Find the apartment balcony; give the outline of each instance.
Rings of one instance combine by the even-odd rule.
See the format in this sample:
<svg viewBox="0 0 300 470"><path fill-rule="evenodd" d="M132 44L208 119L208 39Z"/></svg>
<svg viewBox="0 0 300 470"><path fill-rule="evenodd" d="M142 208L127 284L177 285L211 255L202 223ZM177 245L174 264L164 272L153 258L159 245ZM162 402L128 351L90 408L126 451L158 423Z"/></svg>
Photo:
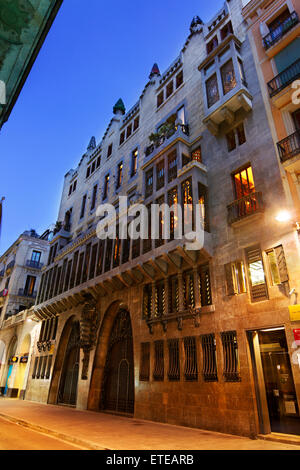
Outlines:
<svg viewBox="0 0 300 470"><path fill-rule="evenodd" d="M33 299L36 298L37 295L37 291L29 292L25 289L22 289L22 288L18 290L18 294L17 295L22 297L29 298Z"/></svg>
<svg viewBox="0 0 300 470"><path fill-rule="evenodd" d="M234 226L238 226L248 221L252 221L262 214L264 211L264 205L261 192L254 192L244 197L234 201L227 206L228 214L227 220L229 225Z"/></svg>
<svg viewBox="0 0 300 470"><path fill-rule="evenodd" d="M154 142L145 149L145 157L154 156L158 152L159 152L169 145L175 140L181 138L187 139L185 138L189 136L189 126L186 124L177 124L164 135L158 136L156 141Z"/></svg>
<svg viewBox="0 0 300 470"><path fill-rule="evenodd" d="M37 261L31 260L27 260L26 263L26 267L32 268L34 269L41 270L43 266L43 263L41 263Z"/></svg>
<svg viewBox="0 0 300 470"><path fill-rule="evenodd" d="M299 35L300 30L300 26L298 14L295 11L290 14L290 16L286 19L274 29L269 32L262 40L264 48L269 58L273 57L285 47L293 40Z"/></svg>
<svg viewBox="0 0 300 470"><path fill-rule="evenodd" d="M284 139L277 143L280 159L286 169L296 170L299 171L300 169L300 130L297 131L290 135Z"/></svg>
<svg viewBox="0 0 300 470"><path fill-rule="evenodd" d="M279 108L283 107L285 105L291 101L291 97L293 90L291 87L292 83L297 79L300 78L300 59L298 59L270 81L267 83L270 98L271 98L274 105Z"/></svg>

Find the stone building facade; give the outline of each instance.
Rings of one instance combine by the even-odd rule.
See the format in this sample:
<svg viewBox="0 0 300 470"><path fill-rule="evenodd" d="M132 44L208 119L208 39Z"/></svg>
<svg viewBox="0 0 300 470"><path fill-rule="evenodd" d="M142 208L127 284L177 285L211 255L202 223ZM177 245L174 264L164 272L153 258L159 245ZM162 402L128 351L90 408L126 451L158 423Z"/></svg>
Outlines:
<svg viewBox="0 0 300 470"><path fill-rule="evenodd" d="M11 397L24 397L30 364L31 351L36 340L36 331L40 326L31 308L34 304L41 276L41 269L48 259L49 243L48 239L49 231L45 232L41 238L34 230L22 233L15 242L0 258L0 309L1 313L0 322L0 394Z"/></svg>
<svg viewBox="0 0 300 470"><path fill-rule="evenodd" d="M268 120L240 0L227 1L207 25L198 16L193 19L188 37L178 57L162 75L156 63L138 101L127 113L122 99L113 107L114 115L100 144L93 137L77 168L66 173L56 229L35 306L35 315L43 322L31 365L26 394L26 399L124 414L141 418L249 436L272 431L299 433L300 370L298 360L299 346L293 339L294 324L289 317L290 291L299 292L299 239L297 229L288 222L278 222L275 217L288 203L280 166ZM202 244L196 250L172 235L177 223L175 213L171 218L170 239L123 240L119 229L114 240L97 238L97 207L105 203L111 203L122 218L124 211L119 196L127 196L131 212L141 203L149 207L154 203L194 205L194 221L200 209L203 219L204 235ZM278 415L273 413L268 385L269 357L273 350L283 360L276 364L279 384L274 386Z"/></svg>

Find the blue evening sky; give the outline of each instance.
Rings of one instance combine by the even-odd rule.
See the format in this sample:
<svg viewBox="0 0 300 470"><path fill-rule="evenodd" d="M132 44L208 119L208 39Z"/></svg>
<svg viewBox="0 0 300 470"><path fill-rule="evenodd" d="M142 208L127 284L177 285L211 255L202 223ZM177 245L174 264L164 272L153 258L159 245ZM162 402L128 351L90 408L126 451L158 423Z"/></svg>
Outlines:
<svg viewBox="0 0 300 470"><path fill-rule="evenodd" d="M41 50L9 119L0 132L0 197L5 196L2 230L0 242L0 255L4 252L24 230L35 228L40 234L51 224L56 222L64 176L70 168L76 168L89 142L91 136L95 135L98 144L102 137L112 116L112 107L121 96L127 110L136 103L147 81L153 63L157 62L162 73L178 55L189 33L189 27L193 16L198 15L205 22L209 21L223 5L223 0L160 0L142 1L138 0L105 2L101 0L65 0Z"/></svg>

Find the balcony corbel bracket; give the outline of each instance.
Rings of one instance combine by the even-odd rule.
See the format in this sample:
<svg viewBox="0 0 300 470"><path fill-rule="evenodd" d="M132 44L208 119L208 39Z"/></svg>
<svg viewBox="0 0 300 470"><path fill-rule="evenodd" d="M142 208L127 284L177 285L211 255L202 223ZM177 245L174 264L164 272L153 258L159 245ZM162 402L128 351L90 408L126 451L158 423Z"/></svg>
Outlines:
<svg viewBox="0 0 300 470"><path fill-rule="evenodd" d="M221 113L222 116L224 121L230 125L231 124L234 122L235 114L225 106L226 107L222 108Z"/></svg>
<svg viewBox="0 0 300 470"><path fill-rule="evenodd" d="M245 111L246 112L250 112L252 109L252 104L250 99L245 96L245 94L240 94L238 97L238 101L239 101L242 107Z"/></svg>
<svg viewBox="0 0 300 470"><path fill-rule="evenodd" d="M212 135L217 136L219 132L219 126L210 119L205 122L207 128Z"/></svg>
<svg viewBox="0 0 300 470"><path fill-rule="evenodd" d="M163 332L167 332L167 322L168 324L167 320L162 320L161 322L163 330Z"/></svg>
<svg viewBox="0 0 300 470"><path fill-rule="evenodd" d="M178 316L177 319L177 329L180 331L182 331L183 325L183 318L182 316Z"/></svg>
<svg viewBox="0 0 300 470"><path fill-rule="evenodd" d="M146 321L149 331L149 332L152 336L153 332L153 325L150 321Z"/></svg>

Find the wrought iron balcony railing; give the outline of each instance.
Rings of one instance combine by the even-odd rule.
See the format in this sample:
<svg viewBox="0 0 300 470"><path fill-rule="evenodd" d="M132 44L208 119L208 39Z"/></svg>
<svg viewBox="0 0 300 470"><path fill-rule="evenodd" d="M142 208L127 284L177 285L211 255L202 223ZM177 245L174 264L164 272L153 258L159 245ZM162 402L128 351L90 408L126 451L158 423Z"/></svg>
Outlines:
<svg viewBox="0 0 300 470"><path fill-rule="evenodd" d="M264 206L262 198L262 192L253 192L248 195L244 197L234 201L229 205L227 206L228 212L228 223L231 224L240 220L255 213L264 211Z"/></svg>
<svg viewBox="0 0 300 470"><path fill-rule="evenodd" d="M299 23L299 18L296 12L295 11L291 13L289 17L280 23L277 27L270 31L268 35L266 35L263 39L263 45L266 50L268 49L276 43L289 31L298 23Z"/></svg>
<svg viewBox="0 0 300 470"><path fill-rule="evenodd" d="M36 297L37 293L37 291L28 292L26 289L22 289L22 288L18 290L18 295L23 297L34 298Z"/></svg>
<svg viewBox="0 0 300 470"><path fill-rule="evenodd" d="M26 262L26 266L32 268L37 269L41 269L43 267L43 263L41 263L37 261L31 260L27 260Z"/></svg>
<svg viewBox="0 0 300 470"><path fill-rule="evenodd" d="M146 148L145 153L146 157L147 157L152 154L155 149L159 147L167 140L175 134L179 129L184 134L188 136L189 134L189 126L185 124L177 124L179 125L174 125L174 126L167 134L163 135L160 136L156 141Z"/></svg>
<svg viewBox="0 0 300 470"><path fill-rule="evenodd" d="M295 132L289 136L277 143L277 145L280 157L281 162L285 162L285 161L290 159L298 154L300 154L300 129Z"/></svg>
<svg viewBox="0 0 300 470"><path fill-rule="evenodd" d="M300 58L293 63L279 74L270 81L268 82L267 87L268 85L269 96L272 97L278 93L290 84L295 80L300 77Z"/></svg>

